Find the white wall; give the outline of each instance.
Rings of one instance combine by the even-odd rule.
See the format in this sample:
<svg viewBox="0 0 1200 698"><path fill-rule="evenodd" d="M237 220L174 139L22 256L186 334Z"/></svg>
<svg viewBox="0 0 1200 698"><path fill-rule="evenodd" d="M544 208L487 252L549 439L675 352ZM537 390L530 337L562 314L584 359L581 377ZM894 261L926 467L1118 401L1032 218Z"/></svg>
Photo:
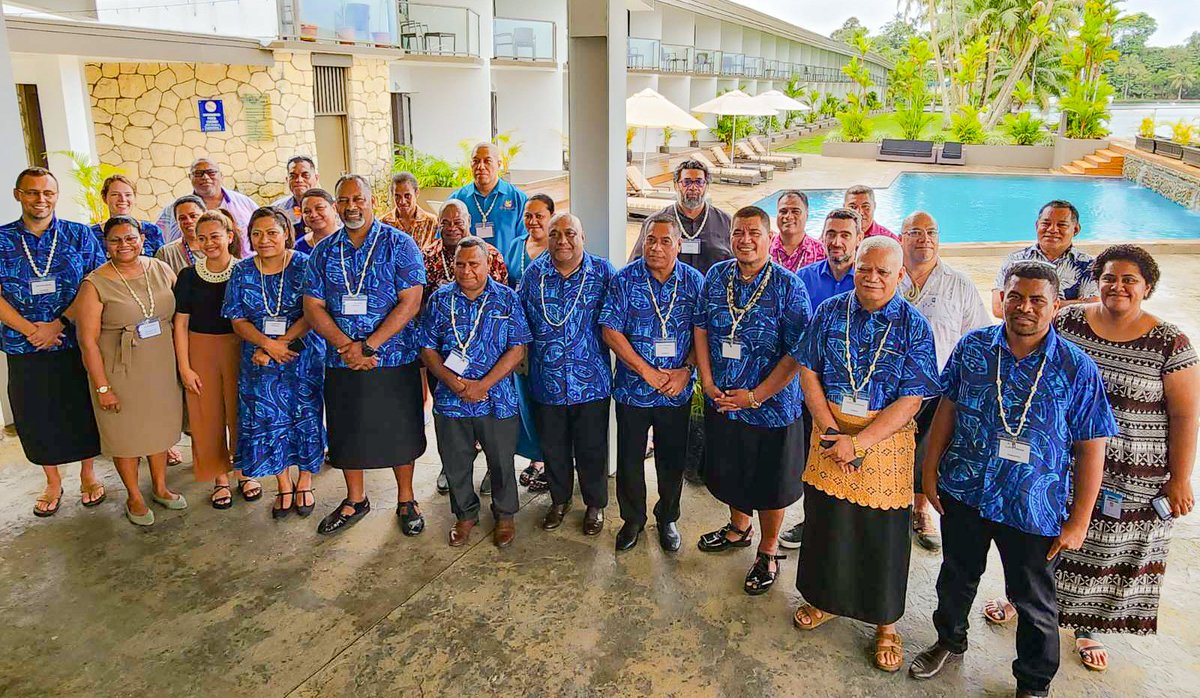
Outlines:
<svg viewBox="0 0 1200 698"><path fill-rule="evenodd" d="M464 157L458 143L465 139L474 142L487 140L491 137L490 108L491 76L484 67L450 64L418 63L405 61L390 64L389 91L411 93L413 145L419 150L456 163Z"/></svg>
<svg viewBox="0 0 1200 698"><path fill-rule="evenodd" d="M277 38L279 31L279 15L278 0L174 0L157 2L144 0L96 0L97 16L101 23L255 38Z"/></svg>
<svg viewBox="0 0 1200 698"><path fill-rule="evenodd" d="M17 218L20 214L20 207L10 193L17 174L28 165L23 139L17 129L20 122L20 113L16 95L12 61L9 53L5 17L2 6L0 8L0 123L11 125L6 138L0 140L0 221L6 223Z"/></svg>
<svg viewBox="0 0 1200 698"><path fill-rule="evenodd" d="M50 168L60 182L60 194L57 210L60 217L86 222L87 215L75 199L81 190L71 178L71 159L54 151L70 150L86 154L95 162L96 151L90 102L81 58L69 56L18 54L12 57L12 66L15 82L19 84L33 84L37 86L44 133Z"/></svg>
<svg viewBox="0 0 1200 698"><path fill-rule="evenodd" d="M723 50L721 22L713 18L696 15L695 20L695 47L698 49Z"/></svg>
<svg viewBox="0 0 1200 698"><path fill-rule="evenodd" d="M697 18L695 14L672 6L660 5L659 10L662 14L662 39L664 43L690 46L694 46L695 36L695 22Z"/></svg>
<svg viewBox="0 0 1200 698"><path fill-rule="evenodd" d="M561 170L564 141L564 119L562 91L563 83L559 72L524 68L492 68L492 82L497 94L497 119L500 132L511 132L514 140L522 142L522 149L511 165L513 169L532 170Z"/></svg>

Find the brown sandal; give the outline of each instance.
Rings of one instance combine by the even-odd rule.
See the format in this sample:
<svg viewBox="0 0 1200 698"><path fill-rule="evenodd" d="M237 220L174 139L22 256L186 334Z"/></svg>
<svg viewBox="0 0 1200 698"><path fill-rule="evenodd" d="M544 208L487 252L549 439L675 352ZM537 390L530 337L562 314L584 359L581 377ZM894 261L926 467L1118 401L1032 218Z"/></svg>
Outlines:
<svg viewBox="0 0 1200 698"><path fill-rule="evenodd" d="M987 622L993 625L1000 626L1006 625L1016 619L1017 615L1017 611L1013 605L1004 598L1001 598L989 600L984 604L983 613Z"/></svg>
<svg viewBox="0 0 1200 698"><path fill-rule="evenodd" d="M63 491L61 487L56 497L44 493L36 498L33 512L35 516L43 518L51 517L56 514L61 506L61 502ZM38 503L44 504L48 507L43 510L39 510L36 505ZM53 503L53 507L48 506Z"/></svg>
<svg viewBox="0 0 1200 698"><path fill-rule="evenodd" d="M1096 672L1104 672L1107 668L1107 648L1101 643L1089 637L1076 638L1075 644L1077 653L1080 658L1081 662L1088 670ZM1087 641L1093 643L1085 646L1080 645L1080 641ZM1097 658L1103 656L1105 663L1100 663Z"/></svg>
<svg viewBox="0 0 1200 698"><path fill-rule="evenodd" d="M810 604L804 604L795 611L792 621L794 626L799 630L808 631L814 630L830 620L839 617L820 610ZM821 617L817 618L815 613L820 613ZM808 621L806 624L804 618Z"/></svg>
<svg viewBox="0 0 1200 698"><path fill-rule="evenodd" d="M875 636L874 661L875 666L883 671L891 673L899 670L903 663L903 645L901 636L897 633L881 631L877 629ZM896 655L896 661L892 663L884 663L884 655L890 652Z"/></svg>
<svg viewBox="0 0 1200 698"><path fill-rule="evenodd" d="M80 491L81 495L81 504L86 507L93 507L98 505L106 499L106 492L102 483L96 481L90 484L86 484L82 485ZM88 496L92 497L91 501L83 501L82 496Z"/></svg>

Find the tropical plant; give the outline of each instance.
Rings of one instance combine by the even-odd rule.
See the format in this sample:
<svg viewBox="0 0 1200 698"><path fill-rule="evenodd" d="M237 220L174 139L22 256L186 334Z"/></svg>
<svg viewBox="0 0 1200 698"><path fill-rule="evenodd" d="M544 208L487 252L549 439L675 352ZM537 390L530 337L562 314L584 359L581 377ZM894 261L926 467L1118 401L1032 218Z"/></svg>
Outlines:
<svg viewBox="0 0 1200 698"><path fill-rule="evenodd" d="M844 141L853 143L864 142L871 134L872 129L866 106L858 95L852 93L846 96L846 104L837 116L841 124L841 136Z"/></svg>
<svg viewBox="0 0 1200 698"><path fill-rule="evenodd" d="M1006 115L1001 124L1001 130L1012 144L1028 146L1037 145L1045 141L1046 135L1043 131L1046 121L1035 117L1030 112L1021 112Z"/></svg>
<svg viewBox="0 0 1200 698"><path fill-rule="evenodd" d="M1114 91L1103 72L1105 65L1116 60L1120 56L1112 47L1114 26L1120 16L1113 0L1086 0L1081 24L1072 39L1069 50L1062 57L1063 65L1069 69L1074 78L1067 94L1060 101L1060 107L1066 116L1065 135L1071 138L1100 138L1108 134L1105 124L1109 118L1108 101Z"/></svg>
<svg viewBox="0 0 1200 698"><path fill-rule="evenodd" d="M698 135L700 130L689 130L688 133L690 138L690 142L694 143L698 143L699 139Z"/></svg>
<svg viewBox="0 0 1200 698"><path fill-rule="evenodd" d="M895 98L895 120L905 139L914 140L920 139L925 128L936 120L936 115L925 111L932 101L928 88L927 63L933 57L927 41L918 37L909 38L904 59L896 63L891 74L890 84Z"/></svg>
<svg viewBox="0 0 1200 698"><path fill-rule="evenodd" d="M52 152L70 158L72 162L71 175L79 188L74 200L88 213L91 224L102 223L107 217L107 208L101 195L101 190L105 179L114 174L126 174L124 169L102 162L93 163L89 154L66 150Z"/></svg>
<svg viewBox="0 0 1200 698"><path fill-rule="evenodd" d="M1176 99L1182 99L1183 91L1196 83L1197 79L1194 70L1181 69L1167 76L1167 81L1171 88L1176 90Z"/></svg>
<svg viewBox="0 0 1200 698"><path fill-rule="evenodd" d="M468 183L473 179L469 165L465 160L455 164L443 159L418 151L410 145L397 146L392 162L392 172L408 171L415 176L420 187L458 187Z"/></svg>
<svg viewBox="0 0 1200 698"><path fill-rule="evenodd" d="M637 133L637 127L627 127L626 132L626 146L627 150L632 148L633 143Z"/></svg>
<svg viewBox="0 0 1200 698"><path fill-rule="evenodd" d="M710 131L720 140L726 142L730 141L734 136L741 137L758 133L749 116L739 116L725 115L717 117L716 126Z"/></svg>
<svg viewBox="0 0 1200 698"><path fill-rule="evenodd" d="M979 108L968 104L962 104L956 113L952 115L950 131L956 141L966 144L982 144L986 136L986 130L981 119Z"/></svg>
<svg viewBox="0 0 1200 698"><path fill-rule="evenodd" d="M794 75L789 77L782 92L787 96L800 102L805 103L804 97L807 93L807 86L798 76ZM798 111L787 111L784 116L783 128L790 128L793 122L798 118L800 118L802 113Z"/></svg>
<svg viewBox="0 0 1200 698"><path fill-rule="evenodd" d="M501 176L506 175L511 171L511 166L513 162L523 149L523 141L519 141L515 140L511 130L497 134L493 140L499 151L500 155L500 163L499 172Z"/></svg>
<svg viewBox="0 0 1200 698"><path fill-rule="evenodd" d="M819 116L819 111L821 96L820 92L815 89L811 89L798 99L810 108L804 113L803 117L805 122L810 124L815 122Z"/></svg>
<svg viewBox="0 0 1200 698"><path fill-rule="evenodd" d="M1154 138L1156 129L1155 119L1151 116L1146 116L1141 120L1138 131L1138 135L1144 138Z"/></svg>
<svg viewBox="0 0 1200 698"><path fill-rule="evenodd" d="M662 128L662 146L669 148L671 140L674 135L675 130L669 126Z"/></svg>
<svg viewBox="0 0 1200 698"><path fill-rule="evenodd" d="M1186 146L1191 144L1193 136L1197 133L1197 126L1184 119L1179 119L1178 121L1171 123L1172 136L1171 140L1178 144Z"/></svg>
<svg viewBox="0 0 1200 698"><path fill-rule="evenodd" d="M823 98L818 110L819 114L824 118L831 118L837 115L842 108L842 101L835 95L831 93L826 93Z"/></svg>

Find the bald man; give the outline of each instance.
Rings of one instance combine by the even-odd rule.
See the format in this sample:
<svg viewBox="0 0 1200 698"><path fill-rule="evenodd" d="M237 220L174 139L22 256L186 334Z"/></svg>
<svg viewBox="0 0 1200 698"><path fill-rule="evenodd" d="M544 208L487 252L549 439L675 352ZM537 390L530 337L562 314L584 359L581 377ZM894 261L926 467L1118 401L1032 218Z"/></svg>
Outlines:
<svg viewBox="0 0 1200 698"><path fill-rule="evenodd" d="M502 168L500 152L495 144L488 142L480 142L472 149L470 165L473 177L473 181L454 192L450 198L463 201L467 205L470 215L472 227L469 233L484 240L500 250L507 249L511 241L523 232L523 212L528 195L501 178Z"/></svg>
<svg viewBox="0 0 1200 698"><path fill-rule="evenodd" d="M188 176L192 186L192 193L203 200L206 210L222 208L229 212L237 226L244 250L252 250L247 235L248 226L250 215L260 206L253 199L235 190L227 189L223 186L223 175L217 162L206 156L196 158L188 169ZM163 233L164 244L182 237L182 232L175 218L173 205L168 205L161 213L157 222L159 228Z"/></svg>

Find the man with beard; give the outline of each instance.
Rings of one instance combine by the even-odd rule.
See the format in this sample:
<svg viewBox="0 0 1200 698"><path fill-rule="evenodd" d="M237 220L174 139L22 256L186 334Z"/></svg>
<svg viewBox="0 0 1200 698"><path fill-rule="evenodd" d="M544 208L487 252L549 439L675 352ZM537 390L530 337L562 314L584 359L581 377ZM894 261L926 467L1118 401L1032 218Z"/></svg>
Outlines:
<svg viewBox="0 0 1200 698"><path fill-rule="evenodd" d="M342 176L335 188L336 207L344 227L318 244L309 259L304 285L304 312L310 326L330 343L326 353L324 393L328 426L329 463L343 471L348 495L318 526L318 533L330 534L355 524L371 510L365 490L364 470L390 468L397 481L399 522L402 534L413 537L424 530L424 521L412 491L413 464L426 448L415 320L420 308L425 277L421 254L411 236L374 219L371 188L365 178L353 174Z"/></svg>
<svg viewBox="0 0 1200 698"><path fill-rule="evenodd" d="M1014 667L1018 696L1046 696L1059 664L1058 608L1054 575L1059 551L1082 547L1101 484L1106 440L1118 433L1097 365L1081 349L1059 337L1053 327L1060 282L1053 267L1043 262L1023 261L1011 265L1004 280L1004 324L968 332L955 348L941 377L942 396L931 428L923 468L923 491L943 519L943 560L937 583L938 606L932 617L939 639L915 658L908 673L919 680L934 677L951 661L960 661L967 648L968 617L992 542L996 542L1004 572L1006 591L1019 612Z"/></svg>
<svg viewBox="0 0 1200 698"><path fill-rule="evenodd" d="M522 222L527 195L500 176L501 161L498 146L489 142L480 142L472 148L470 165L474 180L452 193L451 198L460 200L467 204L472 222L471 234L482 239L501 250L507 250L512 240L522 233Z"/></svg>
<svg viewBox="0 0 1200 698"><path fill-rule="evenodd" d="M1060 305L1094 302L1099 299L1099 289L1091 273L1092 255L1074 248L1072 242L1081 229L1078 210L1072 203L1062 200L1054 200L1045 204L1039 212L1036 224L1036 243L1025 248L1013 252L1006 258L997 275L992 294L992 313L997 318L1003 318L1003 287L1007 269L1018 261L1031 260L1044 262L1054 266L1059 280L1058 296Z"/></svg>
<svg viewBox="0 0 1200 698"><path fill-rule="evenodd" d="M192 186L192 193L203 201L205 210L224 209L231 215L241 238L241 250L251 250L247 229L250 216L259 206L253 199L237 191L223 187L223 175L215 161L207 157L200 157L195 160L189 168L188 173ZM164 243L168 243L181 237L182 232L176 220L173 206L167 206L160 215L157 224L163 235Z"/></svg>

